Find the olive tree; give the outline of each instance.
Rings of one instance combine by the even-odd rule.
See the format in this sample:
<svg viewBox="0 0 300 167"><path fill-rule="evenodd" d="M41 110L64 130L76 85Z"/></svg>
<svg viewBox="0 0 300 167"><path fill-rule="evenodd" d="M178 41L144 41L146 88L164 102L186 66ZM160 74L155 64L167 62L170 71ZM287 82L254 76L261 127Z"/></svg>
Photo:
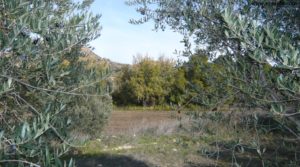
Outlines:
<svg viewBox="0 0 300 167"><path fill-rule="evenodd" d="M294 117L299 115L300 87L299 77L300 51L299 43L300 37L300 22L299 18L300 12L300 3L296 0L272 0L270 1L250 0L164 0L134 0L126 2L130 5L136 6L137 11L143 16L141 19L131 20L132 23L139 24L149 21L154 21L156 30L168 26L172 29L181 33L185 36L184 40L189 52L191 38L196 47L202 48L209 53L211 58L224 55L224 58L220 61L226 68L224 75L228 76L228 84L246 97L245 101L251 101L251 103L265 109L269 109L272 113L289 120L298 125L298 133L300 129L299 121ZM298 138L297 129L288 129Z"/></svg>
<svg viewBox="0 0 300 167"><path fill-rule="evenodd" d="M96 98L100 103L105 111L110 111L110 99L106 92L104 85L99 82L105 79L105 70L100 74L94 70L85 68L79 59L85 55L81 48L88 46L88 42L98 37L100 32L99 15L93 15L88 11L92 0L75 1L71 0L1 0L0 5L0 125L0 165L9 166L65 166L66 162L59 160L73 145L69 134L70 128L77 121L72 114L74 106L88 104L82 100L94 102ZM80 117L85 120L85 114L80 112ZM72 166L74 161L70 161L67 165Z"/></svg>

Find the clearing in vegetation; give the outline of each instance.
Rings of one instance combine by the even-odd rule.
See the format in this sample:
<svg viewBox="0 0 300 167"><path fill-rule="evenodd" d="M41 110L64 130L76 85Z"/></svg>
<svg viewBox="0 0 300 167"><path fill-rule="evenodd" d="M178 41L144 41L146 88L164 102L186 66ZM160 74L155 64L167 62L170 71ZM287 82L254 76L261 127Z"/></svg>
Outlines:
<svg viewBox="0 0 300 167"><path fill-rule="evenodd" d="M245 111L212 112L204 111L194 116L192 112L183 114L180 120L176 112L153 112L117 111L113 112L108 124L103 135L98 139L88 142L84 148L72 151L77 158L77 166L101 166L110 167L117 166L128 167L132 166L143 167L152 167L156 166L163 167L229 166L300 166L300 145L298 141L293 139L287 131L282 130L281 124L273 120L264 112L260 110L256 111L245 110Z"/></svg>

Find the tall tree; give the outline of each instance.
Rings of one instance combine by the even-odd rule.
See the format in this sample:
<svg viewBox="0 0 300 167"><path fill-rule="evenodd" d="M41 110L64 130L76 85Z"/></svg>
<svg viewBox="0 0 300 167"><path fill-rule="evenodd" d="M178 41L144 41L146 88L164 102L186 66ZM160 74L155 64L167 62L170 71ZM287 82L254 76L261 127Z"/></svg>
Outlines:
<svg viewBox="0 0 300 167"><path fill-rule="evenodd" d="M92 0L75 1L71 0L2 0L0 3L0 121L0 165L9 166L64 166L59 158L67 152L70 146L72 146L68 126L72 124L74 120L67 117L70 113L76 104L84 104L82 100L94 97L98 97L97 101L103 102L103 109L109 111L110 101L108 97L100 84L91 84L97 83L101 76L91 70L86 69L79 60L84 54L81 49L90 41L98 37L100 29L99 22L100 15L92 15L88 10ZM84 113L81 113L81 117L84 118ZM74 164L70 160L69 165Z"/></svg>

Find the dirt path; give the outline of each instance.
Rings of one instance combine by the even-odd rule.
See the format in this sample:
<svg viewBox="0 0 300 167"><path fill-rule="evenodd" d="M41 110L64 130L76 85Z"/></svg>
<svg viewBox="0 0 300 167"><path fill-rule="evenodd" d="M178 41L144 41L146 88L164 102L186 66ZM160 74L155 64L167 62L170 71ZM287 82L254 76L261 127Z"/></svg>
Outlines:
<svg viewBox="0 0 300 167"><path fill-rule="evenodd" d="M176 116L177 116L174 112L168 111L113 111L107 125L104 130L105 134L110 135L117 135L126 133L136 133L139 131L160 126L164 126L168 124L170 124L177 121Z"/></svg>

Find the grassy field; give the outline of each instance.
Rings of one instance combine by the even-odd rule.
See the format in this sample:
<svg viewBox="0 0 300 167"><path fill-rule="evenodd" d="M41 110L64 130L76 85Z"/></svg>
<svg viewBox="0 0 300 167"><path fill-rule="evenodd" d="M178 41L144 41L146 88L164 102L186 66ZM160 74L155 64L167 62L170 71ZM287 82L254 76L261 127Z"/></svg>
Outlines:
<svg viewBox="0 0 300 167"><path fill-rule="evenodd" d="M294 140L293 137L282 128L282 125L273 120L269 119L265 113L261 111L215 112L201 112L201 114L169 112L152 112L119 111L113 113L105 130L101 137L87 142L85 147L73 151L73 154L76 158L78 166L125 167L137 166L138 167L185 167L208 166L300 166L300 145L299 140Z"/></svg>

